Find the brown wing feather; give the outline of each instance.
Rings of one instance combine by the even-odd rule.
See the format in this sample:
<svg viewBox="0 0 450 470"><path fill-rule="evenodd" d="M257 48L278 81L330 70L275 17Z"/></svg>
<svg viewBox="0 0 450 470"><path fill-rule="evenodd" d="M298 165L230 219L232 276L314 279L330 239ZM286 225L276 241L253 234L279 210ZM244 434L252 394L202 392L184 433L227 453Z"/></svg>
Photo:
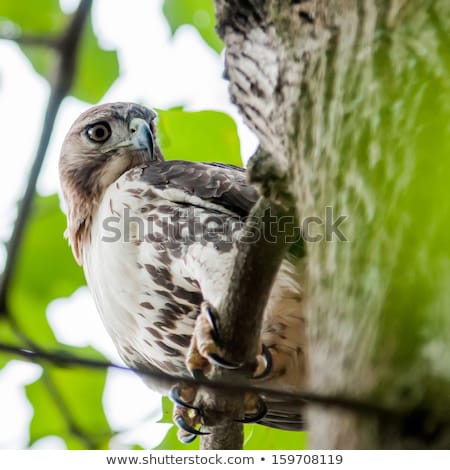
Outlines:
<svg viewBox="0 0 450 470"><path fill-rule="evenodd" d="M277 400L269 397L264 397L266 405L268 410L266 416L258 423L261 424L278 429L294 431L303 431L306 429L306 425L304 415L304 407L305 403L296 401L294 402Z"/></svg>
<svg viewBox="0 0 450 470"><path fill-rule="evenodd" d="M249 211L258 199L258 192L246 182L245 169L230 165L215 163L202 163L177 160L172 161L152 162L143 170L142 179L158 189L177 188L189 194L218 205L230 210L240 216L248 215Z"/></svg>

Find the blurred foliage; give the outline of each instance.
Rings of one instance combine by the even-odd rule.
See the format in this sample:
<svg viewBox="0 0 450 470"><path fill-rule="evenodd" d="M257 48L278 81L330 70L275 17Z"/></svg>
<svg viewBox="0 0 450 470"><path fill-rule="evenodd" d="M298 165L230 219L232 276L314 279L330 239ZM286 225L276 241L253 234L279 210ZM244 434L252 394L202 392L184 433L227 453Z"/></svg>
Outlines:
<svg viewBox="0 0 450 470"><path fill-rule="evenodd" d="M78 71L72 87L71 94L78 99L92 103L98 102L110 87L119 74L119 68L117 52L101 48L93 30L91 19L89 18L84 31L78 56ZM0 4L0 33L9 33L30 35L39 35L50 38L58 36L63 30L70 17L61 10L58 0L45 0L37 2L19 2L12 0L3 0ZM21 46L24 53L28 58L36 71L50 82L55 70L55 52L45 47Z"/></svg>
<svg viewBox="0 0 450 470"><path fill-rule="evenodd" d="M178 109L166 110L159 110L158 137L164 154L167 159L184 159L196 161L209 162L217 161L242 166L239 138L237 134L237 128L233 119L225 113L213 111L187 112Z"/></svg>
<svg viewBox="0 0 450 470"><path fill-rule="evenodd" d="M36 196L31 217L28 223L9 297L9 305L14 322L0 316L0 341L28 348L36 347L93 359L102 359L102 354L90 347L74 347L58 342L46 318L46 307L55 298L67 297L85 283L82 270L75 262L67 242L62 236L67 222L60 209L57 194L48 197ZM30 426L29 446L49 435L61 436L69 449L107 448L114 434L109 425L103 409L102 397L107 372L76 367L59 367L42 361L42 375L34 382L25 387L26 395L34 411ZM216 111L185 112L181 109L159 110L159 138L162 149L168 159L185 159L199 161L219 161L241 166L240 147L235 122L227 115ZM100 48L89 19L81 42L78 71L71 93L77 98L91 103L99 101L119 74L117 53ZM2 0L0 7L0 32L55 37L63 30L69 18L60 8L58 0L45 0L25 3L12 0ZM192 24L211 48L218 52L224 47L214 30L215 19L212 0L165 0L164 13L174 34L182 24ZM305 434L283 432L249 425L246 432L246 449L274 449L305 448ZM38 73L48 79L53 75L55 57L53 51L40 47L27 46L21 48ZM158 448L163 449L198 449L199 441L186 445L180 443L176 436L176 427L172 426ZM172 403L163 397L163 422L172 423ZM0 368L14 358L10 354L0 354Z"/></svg>
<svg viewBox="0 0 450 470"><path fill-rule="evenodd" d="M107 448L112 433L102 407L102 398L106 377L106 373L95 370L87 370L83 368L58 368L51 366L46 366L41 378L26 387L26 395L34 410L33 418L30 424L30 435L29 446L45 436L56 435L64 439L68 448L73 449L98 449ZM84 348L83 355L78 347L71 352L79 356L85 356L91 358L99 358L99 353L92 348Z"/></svg>
<svg viewBox="0 0 450 470"><path fill-rule="evenodd" d="M36 196L34 203L33 213L26 230L24 243L21 249L18 266L17 266L10 296L12 308L16 311L33 308L33 317L39 316L38 310L44 312L48 303L57 297L70 295L80 286L85 284L82 269L73 261L72 254L63 235L66 227L66 219L60 208L58 196L56 194L48 197ZM35 337L35 341L48 339L41 337ZM33 335L32 330L26 333Z"/></svg>
<svg viewBox="0 0 450 470"><path fill-rule="evenodd" d="M213 0L165 0L163 6L163 12L168 22L173 36L180 26L187 25L191 25L195 27L203 39L212 49L218 53L223 49L223 43L215 31L215 14Z"/></svg>
<svg viewBox="0 0 450 470"><path fill-rule="evenodd" d="M15 344L17 339L16 335L10 322L6 317L0 316L0 342L6 344ZM1 352L0 353L0 371L10 360L18 358L16 357L18 356Z"/></svg>
<svg viewBox="0 0 450 470"><path fill-rule="evenodd" d="M256 424L245 425L244 444L244 450L292 450L307 449L307 432L295 432L279 430Z"/></svg>
<svg viewBox="0 0 450 470"><path fill-rule="evenodd" d="M72 95L79 99L91 103L97 103L107 91L119 75L119 66L117 52L112 50L107 50L100 48L97 38L94 33L91 20L89 20L82 38L79 55L78 70L71 92Z"/></svg>
<svg viewBox="0 0 450 470"><path fill-rule="evenodd" d="M2 0L0 8L0 18L3 20L0 24L2 28L7 26L10 31L33 34L39 34L45 36L50 34L55 35L63 29L68 16L64 14L60 7L58 0L41 0L38 2L16 2L12 0Z"/></svg>

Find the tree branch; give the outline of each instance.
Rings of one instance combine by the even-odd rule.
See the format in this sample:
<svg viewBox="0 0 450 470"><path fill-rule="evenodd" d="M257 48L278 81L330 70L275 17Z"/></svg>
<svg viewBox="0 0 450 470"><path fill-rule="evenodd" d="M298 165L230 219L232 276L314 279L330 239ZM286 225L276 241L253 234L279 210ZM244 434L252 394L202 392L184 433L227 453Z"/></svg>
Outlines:
<svg viewBox="0 0 450 470"><path fill-rule="evenodd" d="M425 407L407 407L387 408L380 405L342 396L322 395L310 392L294 393L273 390L261 387L252 387L238 382L202 380L185 377L182 382L195 385L201 384L204 388L214 395L226 392L230 395L241 395L250 389L254 392L288 402L293 406L301 407L307 402L324 411L338 411L348 413L358 417L370 417L380 429L392 431L394 429L409 439L416 438L428 439L433 438L450 424L450 417L444 413L437 421L429 409ZM141 376L147 376L161 381L178 382L179 378L159 371L144 369L134 369L104 361L82 358L63 352L33 351L6 344L0 343L0 351L10 354L17 355L25 359L39 364L43 361L47 361L60 367L82 367L101 370L112 368L135 373ZM213 433L206 442L202 442L202 448L212 445L222 448L228 447L235 442L237 447L240 441L232 440L241 437L235 429L225 427L227 420L221 419L213 429ZM92 439L84 433L81 433L82 439ZM232 426L237 427L237 423L232 420ZM233 438L226 437L232 433ZM385 437L389 441L389 433ZM74 432L80 433L75 427Z"/></svg>
<svg viewBox="0 0 450 470"><path fill-rule="evenodd" d="M58 37L51 36L37 35L26 35L10 33L6 34L0 32L0 39L6 40L13 41L20 45L31 46L35 46L48 48L59 49L59 42Z"/></svg>
<svg viewBox="0 0 450 470"><path fill-rule="evenodd" d="M244 227L244 235L241 240L226 295L222 304L218 309L223 356L233 361L249 365L253 363L260 347L260 335L263 316L273 283L287 249L286 234L278 222L282 216L287 214L288 210L281 205L271 203L268 199L261 197L251 212ZM200 392L205 421L204 428L209 434L201 437L201 449L232 449L243 448L243 426L234 420L238 417L243 417L243 394L232 394L223 390L214 392ZM212 381L233 382L248 386L248 377L251 371L245 369L238 372L215 367L209 377ZM275 176L269 172L265 176L268 181ZM252 158L259 159L259 153Z"/></svg>
<svg viewBox="0 0 450 470"><path fill-rule="evenodd" d="M8 292L14 273L27 222L28 222L36 189L36 185L45 156L58 110L63 99L69 93L75 74L79 44L81 39L84 25L88 17L92 0L82 0L66 29L56 41L58 54L58 67L54 78L51 84L51 92L46 111L39 144L31 170L26 189L20 204L12 235L7 245L7 258L0 285L0 314L8 315Z"/></svg>
<svg viewBox="0 0 450 470"><path fill-rule="evenodd" d="M313 403L318 406L326 408L335 408L354 413L366 415L377 416L381 419L394 419L401 420L413 412L408 409L390 409L379 405L354 398L334 395L323 395L307 391L296 393L270 389L263 387L252 386L234 381L213 380L187 377L182 377L185 384L201 385L206 389L220 392L225 391L229 393L242 394L249 390L264 395L270 396L276 399L288 401L295 406L302 407L307 402ZM39 364L43 361L48 362L58 367L82 367L94 370L104 370L110 368L127 372L132 372L140 376L145 376L164 382L177 382L181 378L157 370L141 368L132 368L107 361L79 357L63 351L47 351L40 349L36 351L0 342L0 351L4 353L18 356L25 360Z"/></svg>

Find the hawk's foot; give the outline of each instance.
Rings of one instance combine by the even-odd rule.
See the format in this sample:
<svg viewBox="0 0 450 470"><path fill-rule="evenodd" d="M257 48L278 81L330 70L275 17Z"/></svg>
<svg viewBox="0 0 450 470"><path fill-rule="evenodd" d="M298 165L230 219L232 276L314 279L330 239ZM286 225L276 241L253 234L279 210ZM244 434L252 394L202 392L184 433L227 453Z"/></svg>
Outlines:
<svg viewBox="0 0 450 470"><path fill-rule="evenodd" d="M209 374L212 364L228 369L239 369L243 367L243 363L227 360L221 353L220 349L221 343L218 320L213 308L208 302L203 302L201 306L201 310L200 314L197 318L189 349L187 354L186 363L188 369L194 378L203 378ZM272 354L266 346L262 344L261 351L255 359L253 367L253 375L249 378L258 379L262 379L268 377L272 370L273 365Z"/></svg>
<svg viewBox="0 0 450 470"><path fill-rule="evenodd" d="M267 378L271 373L273 369L273 360L272 355L268 347L264 344L262 344L261 352L256 358L256 366L253 373L252 379L258 379L258 380Z"/></svg>
<svg viewBox="0 0 450 470"><path fill-rule="evenodd" d="M248 181L258 187L260 194L275 204L281 205L288 208L292 206L292 197L288 191L288 170L281 159L277 159L272 155L259 147L249 161L247 168L247 175Z"/></svg>
<svg viewBox="0 0 450 470"><path fill-rule="evenodd" d="M267 408L266 404L262 398L258 395L252 392L247 392L244 397L244 405L245 413L244 418L235 420L244 423L257 423L265 417L267 413Z"/></svg>
<svg viewBox="0 0 450 470"><path fill-rule="evenodd" d="M169 396L175 404L173 411L173 420L179 429L177 435L179 440L184 443L187 444L191 442L199 435L204 435L209 433L203 432L197 428L201 423L201 419L200 410L194 404L197 391L196 387L175 385L170 389Z"/></svg>
<svg viewBox="0 0 450 470"><path fill-rule="evenodd" d="M176 385L170 389L169 396L175 404L173 412L173 420L179 429L177 435L179 440L186 444L191 443L197 436L209 434L208 432L204 432L197 427L202 424L201 415L201 411L198 407L194 405L197 392L197 387ZM235 420L242 423L256 423L263 419L267 413L267 407L263 399L258 395L252 392L247 392L244 396L244 418Z"/></svg>
<svg viewBox="0 0 450 470"><path fill-rule="evenodd" d="M201 306L201 312L197 318L186 361L187 368L195 378L208 375L211 369L211 363L227 369L239 369L244 364L224 359L219 351L221 341L218 328L218 322L211 306L207 302L203 302Z"/></svg>

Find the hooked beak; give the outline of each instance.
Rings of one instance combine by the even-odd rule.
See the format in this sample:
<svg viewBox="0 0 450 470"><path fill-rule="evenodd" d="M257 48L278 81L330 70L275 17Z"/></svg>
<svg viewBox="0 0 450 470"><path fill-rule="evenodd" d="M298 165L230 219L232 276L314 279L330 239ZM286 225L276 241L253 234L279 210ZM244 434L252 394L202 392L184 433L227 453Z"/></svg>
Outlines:
<svg viewBox="0 0 450 470"><path fill-rule="evenodd" d="M108 151L120 148L128 148L132 150L143 150L147 152L149 160L154 160L154 142L152 133L149 124L144 119L138 118L133 118L130 123L129 128L131 137L127 140L123 141L111 148L104 150Z"/></svg>

